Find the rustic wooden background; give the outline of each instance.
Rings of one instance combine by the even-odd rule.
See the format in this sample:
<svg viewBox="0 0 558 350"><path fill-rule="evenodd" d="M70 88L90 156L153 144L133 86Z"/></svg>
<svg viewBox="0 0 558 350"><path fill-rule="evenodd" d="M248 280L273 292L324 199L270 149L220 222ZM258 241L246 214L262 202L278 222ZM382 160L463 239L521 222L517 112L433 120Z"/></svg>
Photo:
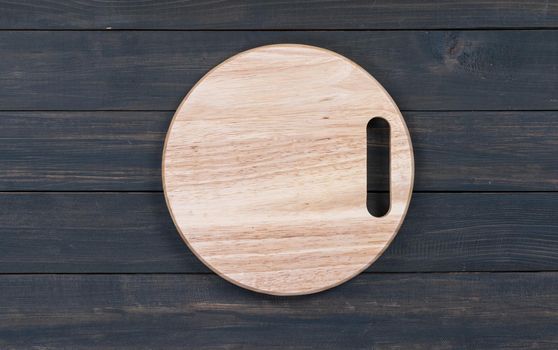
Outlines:
<svg viewBox="0 0 558 350"><path fill-rule="evenodd" d="M558 345L558 2L502 0L249 1L130 0L126 1L0 0L0 349L181 349L185 348L308 349L557 349ZM290 298L259 295L231 285L209 272L185 247L172 224L161 191L160 164L164 137L174 110L189 89L209 69L231 55L259 45L286 42L324 46L350 57L371 72L390 91L406 118L414 144L416 165L415 192L407 219L392 246L372 268L345 285L317 295Z"/></svg>

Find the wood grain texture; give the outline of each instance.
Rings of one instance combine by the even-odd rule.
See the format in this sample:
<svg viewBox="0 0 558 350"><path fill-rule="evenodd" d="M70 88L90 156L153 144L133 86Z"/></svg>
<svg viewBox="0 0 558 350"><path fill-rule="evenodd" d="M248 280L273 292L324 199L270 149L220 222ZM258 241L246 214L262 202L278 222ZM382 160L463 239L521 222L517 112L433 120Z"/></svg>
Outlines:
<svg viewBox="0 0 558 350"><path fill-rule="evenodd" d="M366 1L360 0L312 1L282 0L278 1L236 0L214 1L164 0L104 1L30 0L20 2L5 0L0 2L0 29L211 29L408 29L463 28L558 27L558 6L554 1L534 0L524 1L502 0L470 0L465 2L452 0L421 1L407 0L386 0Z"/></svg>
<svg viewBox="0 0 558 350"><path fill-rule="evenodd" d="M237 54L214 68L197 83L184 99L173 118L166 138L162 163L163 188L170 213L181 235L193 253L211 269L227 280L251 290L274 295L297 295L315 293L339 285L363 271L380 256L395 236L405 216L412 193L414 166L410 137L401 113L389 95L377 81L357 64L334 52L307 45L281 44L260 47ZM382 117L390 127L390 208L383 217L374 217L367 211L367 125L376 117Z"/></svg>
<svg viewBox="0 0 558 350"><path fill-rule="evenodd" d="M513 31L441 31L319 32L282 31L278 32L155 32L143 31L102 32L72 31L49 32L33 31L0 32L0 51L3 55L0 64L0 110L175 110L187 91L211 68L234 54L258 46L282 42L309 44L327 48L340 53L357 62L374 76L389 91L401 110L543 110L558 109L558 100L555 93L558 81L558 46L550 44L558 41L558 31Z"/></svg>
<svg viewBox="0 0 558 350"><path fill-rule="evenodd" d="M72 191L161 191L161 155L165 137L173 112L0 112L0 190L7 191L51 190ZM403 112L412 137L416 162L415 191L558 191L558 158L556 154L558 135L558 112ZM388 185L382 173L371 165L368 169L369 191L386 190ZM378 147L375 143L370 143L371 152Z"/></svg>
<svg viewBox="0 0 558 350"><path fill-rule="evenodd" d="M134 273L209 272L186 248L176 231L167 210L162 193L1 193L0 200L4 209L0 212L0 273ZM451 193L429 194L414 194L407 217L399 233L388 249L368 271L377 272L487 271L558 270L558 217L556 213L558 193Z"/></svg>
<svg viewBox="0 0 558 350"><path fill-rule="evenodd" d="M0 112L0 189L9 191L20 190L54 190L71 191L100 190L137 191L162 190L160 165L164 139L172 114L165 112L97 112Z"/></svg>
<svg viewBox="0 0 558 350"><path fill-rule="evenodd" d="M216 276L185 275L83 276L76 275L54 276L0 276L0 347L7 349L27 349L34 347L45 349L71 348L76 349L221 349L226 348L263 349L432 349L555 349L558 345L558 273L467 274L391 274L362 275L347 284L330 291L310 296L290 298L262 296L230 285Z"/></svg>

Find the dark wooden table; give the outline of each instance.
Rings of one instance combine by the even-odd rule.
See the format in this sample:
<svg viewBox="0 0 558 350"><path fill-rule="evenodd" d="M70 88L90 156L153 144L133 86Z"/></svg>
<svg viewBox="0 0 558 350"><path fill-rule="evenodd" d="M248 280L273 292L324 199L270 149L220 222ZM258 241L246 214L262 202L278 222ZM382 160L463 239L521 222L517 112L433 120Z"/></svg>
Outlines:
<svg viewBox="0 0 558 350"><path fill-rule="evenodd" d="M558 349L558 3L544 0L344 1L137 1L1 0L0 13L0 349L271 349ZM374 266L351 282L330 291L303 297L271 297L246 291L227 283L208 271L185 247L172 224L162 194L160 167L163 140L174 110L191 86L213 66L242 50L265 44L286 42L313 44L345 54L370 71L390 92L402 110L414 141L416 168L415 192L407 219L393 244ZM369 191L378 191L372 180Z"/></svg>

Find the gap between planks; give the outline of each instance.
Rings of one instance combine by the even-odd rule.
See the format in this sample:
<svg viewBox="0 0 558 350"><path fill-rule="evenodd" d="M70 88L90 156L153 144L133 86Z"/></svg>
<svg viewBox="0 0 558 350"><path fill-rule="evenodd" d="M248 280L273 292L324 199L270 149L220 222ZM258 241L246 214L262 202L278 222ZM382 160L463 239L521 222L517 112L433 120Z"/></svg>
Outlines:
<svg viewBox="0 0 558 350"><path fill-rule="evenodd" d="M15 109L0 109L0 113L7 113L11 112L24 113L38 113L42 112L47 113L74 113L78 112L89 113L100 113L104 112L117 113L128 113L132 112L151 113L173 113L177 110L170 109L168 110L164 109L160 110L148 109L139 109L135 110L127 109L68 109L61 110L57 109L48 109L44 110L40 109L23 109L19 110ZM506 113L523 112L527 113L550 112L558 112L558 109L514 109L502 110L480 109L441 109L437 110L421 109L403 109L399 111L404 114L405 113L471 113L476 112L483 113L487 112L494 113Z"/></svg>
<svg viewBox="0 0 558 350"><path fill-rule="evenodd" d="M76 28L52 29L20 28L15 29L5 28L0 28L0 32L93 32L292 32L296 31L301 32L399 32L422 31L530 31L553 30L558 30L558 26L519 27L504 27L481 26L473 28L463 27L426 27L422 28L418 27L408 28L383 28L379 29L365 28L340 28L330 29L326 28L322 29L318 28L311 29L305 28L291 28L243 29L236 29L232 28L228 29L163 29L122 28Z"/></svg>
<svg viewBox="0 0 558 350"><path fill-rule="evenodd" d="M215 273L210 271L204 272L166 272L85 272L81 273L71 272L10 272L4 272L0 273L0 276L46 276L48 275L55 276L59 275L64 276L76 276L87 275L110 276L141 275L145 275L149 276L156 275L197 275L212 276L220 277ZM360 275L399 275L412 274L435 275L433 274L444 275L456 275L487 274L525 274L548 273L558 273L558 270L520 270L516 271L508 270L497 270L485 271L481 270L461 271L367 271L365 270L355 277L356 279Z"/></svg>
<svg viewBox="0 0 558 350"><path fill-rule="evenodd" d="M76 194L99 193L104 193L108 194L115 193L129 194L158 193L163 194L163 191L155 190L128 191L126 190L83 190L79 191L69 190L15 190L1 190L0 194L16 194L20 193L24 194L29 193L37 193L35 194L46 193L50 194L55 193L69 193ZM558 193L558 190L506 190L502 191L486 190L480 190L476 191L472 190L418 190L411 192L414 194L491 194L524 193ZM388 193L390 191L367 191L368 194Z"/></svg>

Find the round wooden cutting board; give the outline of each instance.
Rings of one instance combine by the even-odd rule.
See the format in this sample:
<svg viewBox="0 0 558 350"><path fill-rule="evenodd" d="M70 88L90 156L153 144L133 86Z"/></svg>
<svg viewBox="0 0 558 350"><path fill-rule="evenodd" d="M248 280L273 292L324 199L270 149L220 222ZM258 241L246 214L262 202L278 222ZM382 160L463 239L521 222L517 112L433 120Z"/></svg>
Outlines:
<svg viewBox="0 0 558 350"><path fill-rule="evenodd" d="M187 95L176 112L167 135L163 155L163 182L166 200L173 219L181 235L194 254L215 272L232 283L259 292L277 295L296 295L318 292L340 284L357 275L378 258L395 236L407 211L412 191L414 167L410 137L401 113L386 91L370 74L349 59L328 50L304 45L282 44L261 47L243 52L223 62L203 77ZM373 117L383 117L390 124L390 210L381 218L371 216L367 209L366 126Z"/></svg>

